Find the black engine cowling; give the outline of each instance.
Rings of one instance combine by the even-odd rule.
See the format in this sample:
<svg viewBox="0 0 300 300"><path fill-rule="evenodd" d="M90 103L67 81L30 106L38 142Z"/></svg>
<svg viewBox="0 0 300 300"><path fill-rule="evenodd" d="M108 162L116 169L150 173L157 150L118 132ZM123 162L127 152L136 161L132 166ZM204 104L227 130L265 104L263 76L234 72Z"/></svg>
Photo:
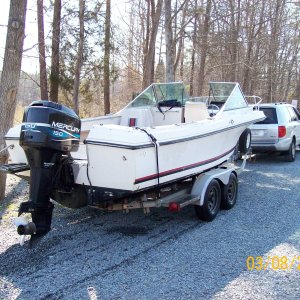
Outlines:
<svg viewBox="0 0 300 300"><path fill-rule="evenodd" d="M29 201L22 203L19 209L19 216L23 213L31 213L33 222L35 226L29 227L33 230L27 230L26 233L22 230L18 230L19 234L29 234L34 238L45 235L51 228L52 212L54 205L50 202L50 198L55 180L64 164L70 157L70 152L78 150L80 138L81 121L77 115L70 109L62 105L49 101L36 101L26 108L24 113L20 136L20 146L24 149L30 168L30 188Z"/></svg>
<svg viewBox="0 0 300 300"><path fill-rule="evenodd" d="M27 147L46 148L59 151L65 153L72 151L77 151L79 146L81 121L77 115L70 109L62 105L48 101L35 101L24 111L23 122L21 130L20 140L20 144L25 150Z"/></svg>

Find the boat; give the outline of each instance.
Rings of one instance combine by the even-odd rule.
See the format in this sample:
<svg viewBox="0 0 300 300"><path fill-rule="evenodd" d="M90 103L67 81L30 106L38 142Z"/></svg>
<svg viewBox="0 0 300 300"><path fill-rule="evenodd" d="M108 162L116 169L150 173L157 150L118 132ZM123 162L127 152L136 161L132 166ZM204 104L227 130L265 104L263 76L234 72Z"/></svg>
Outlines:
<svg viewBox="0 0 300 300"><path fill-rule="evenodd" d="M215 168L232 159L237 152L246 153L250 147L251 135L248 126L265 118L264 114L258 109L258 105L249 105L238 83L232 82L210 82L209 87L209 96L189 98L183 82L173 83L153 83L124 108L115 114L81 120L72 110L62 105L48 101L35 101L25 110L23 123L10 129L5 137L11 160L10 164L0 166L0 170L28 179L30 183L30 200L21 204L18 215L31 212L34 228L18 226L18 234L30 234L43 235L50 230L53 206L50 198L67 207L76 208L88 205L108 208L114 203L121 203L152 193L152 198L159 198L161 190L171 185L196 177L205 171Z"/></svg>

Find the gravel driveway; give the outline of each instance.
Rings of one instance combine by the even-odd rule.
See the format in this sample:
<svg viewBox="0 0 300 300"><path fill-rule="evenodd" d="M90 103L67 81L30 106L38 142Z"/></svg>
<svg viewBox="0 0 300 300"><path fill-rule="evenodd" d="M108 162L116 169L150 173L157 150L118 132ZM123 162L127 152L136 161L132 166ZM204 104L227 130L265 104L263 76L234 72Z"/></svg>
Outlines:
<svg viewBox="0 0 300 300"><path fill-rule="evenodd" d="M286 163L282 157L261 155L253 162L248 163L245 171L239 177L239 195L237 205L231 211L221 211L212 223L197 221L193 207L188 207L177 213L171 213L164 209L152 209L150 216L144 216L142 211L134 211L127 215L120 212L106 213L90 208L71 210L56 205L51 232L33 249L29 249L27 242L22 248L18 243L18 236L10 221L16 216L19 203L28 198L28 185L23 181L9 176L8 183L8 196L0 205L0 299L174 299L300 299L300 155L298 151L295 163ZM248 270L246 266L247 256L261 256L266 267L262 270ZM275 266L267 265L267 259L287 257L290 269L274 270Z"/></svg>

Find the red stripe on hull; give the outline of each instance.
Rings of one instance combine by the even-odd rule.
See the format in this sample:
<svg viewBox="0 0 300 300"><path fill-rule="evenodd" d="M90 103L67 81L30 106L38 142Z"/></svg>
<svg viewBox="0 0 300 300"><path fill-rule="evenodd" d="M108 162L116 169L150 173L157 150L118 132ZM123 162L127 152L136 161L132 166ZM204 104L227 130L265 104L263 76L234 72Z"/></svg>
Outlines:
<svg viewBox="0 0 300 300"><path fill-rule="evenodd" d="M162 172L159 173L159 177L162 177L170 175L176 173L184 171L190 169L194 168L210 163L219 159L225 156L234 150L235 147L228 151L216 157L206 160L188 165L180 167ZM139 178L135 180L135 184L136 184L151 180L158 178L158 174L156 173L154 174Z"/></svg>

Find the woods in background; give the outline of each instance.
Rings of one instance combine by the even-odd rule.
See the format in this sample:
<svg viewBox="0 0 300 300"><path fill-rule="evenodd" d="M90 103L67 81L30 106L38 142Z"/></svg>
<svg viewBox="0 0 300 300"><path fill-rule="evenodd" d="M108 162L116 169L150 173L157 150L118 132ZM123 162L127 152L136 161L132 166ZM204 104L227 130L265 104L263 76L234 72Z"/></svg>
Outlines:
<svg viewBox="0 0 300 300"><path fill-rule="evenodd" d="M118 1L80 0L67 1L57 0L52 2L37 0L37 11L39 31L40 79L36 81L40 86L42 98L60 102L72 107L83 117L93 116L116 111L132 99L133 95L146 87L153 82L182 81L187 84L191 95L206 94L207 81L238 81L247 95L255 94L261 96L265 102L300 100L300 8L299 1L270 0L130 0L121 5ZM43 24L44 16L53 21L50 33L44 32ZM28 101L35 100L23 95ZM33 74L29 74L31 79L37 76Z"/></svg>

